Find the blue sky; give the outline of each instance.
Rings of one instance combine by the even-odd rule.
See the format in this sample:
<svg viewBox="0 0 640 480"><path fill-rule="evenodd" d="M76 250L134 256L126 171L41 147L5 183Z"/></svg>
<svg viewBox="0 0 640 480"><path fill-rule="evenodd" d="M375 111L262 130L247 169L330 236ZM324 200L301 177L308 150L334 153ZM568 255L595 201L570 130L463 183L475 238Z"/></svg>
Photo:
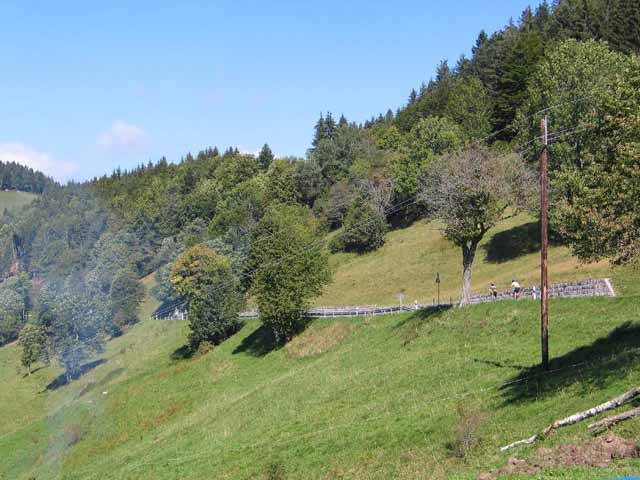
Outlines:
<svg viewBox="0 0 640 480"><path fill-rule="evenodd" d="M440 59L449 59L452 66L461 54L468 54L480 30L494 31L518 16L530 1L516 0L470 1L337 1L311 2L289 1L118 1L94 2L6 0L0 3L0 160L18 160L60 179L84 179L165 156L175 162L187 152L215 145L223 149L231 145L254 153L266 140L277 155L303 155L310 143L313 126L320 112L328 110L359 122L405 102L410 89L431 78Z"/></svg>

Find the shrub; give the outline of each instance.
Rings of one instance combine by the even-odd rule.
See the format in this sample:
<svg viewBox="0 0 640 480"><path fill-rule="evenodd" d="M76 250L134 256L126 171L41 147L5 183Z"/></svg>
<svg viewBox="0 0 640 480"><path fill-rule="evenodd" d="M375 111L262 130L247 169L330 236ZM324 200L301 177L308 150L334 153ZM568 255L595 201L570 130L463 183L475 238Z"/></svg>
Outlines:
<svg viewBox="0 0 640 480"><path fill-rule="evenodd" d="M477 408L460 403L456 409L456 414L457 418L454 428L454 438L449 447L453 454L459 458L466 458L474 448L476 448L480 442L481 429L486 421L486 414Z"/></svg>
<svg viewBox="0 0 640 480"><path fill-rule="evenodd" d="M384 215L373 208L370 204L363 202L356 202L350 209L345 219L343 229L329 244L330 251L334 253L341 251L363 253L376 250L384 245L386 235L388 228Z"/></svg>

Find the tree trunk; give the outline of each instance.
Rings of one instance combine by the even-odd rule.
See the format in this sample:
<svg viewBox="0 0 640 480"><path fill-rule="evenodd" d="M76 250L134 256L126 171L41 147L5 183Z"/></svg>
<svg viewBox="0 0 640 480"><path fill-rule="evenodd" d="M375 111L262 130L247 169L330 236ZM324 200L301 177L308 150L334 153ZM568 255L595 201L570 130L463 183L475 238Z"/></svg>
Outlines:
<svg viewBox="0 0 640 480"><path fill-rule="evenodd" d="M611 416L604 419L600 421L588 425L588 429L592 430L604 427L609 427L614 425L622 421L640 416L640 406L617 415Z"/></svg>
<svg viewBox="0 0 640 480"><path fill-rule="evenodd" d="M472 267L478 243L475 239L462 245L463 265L463 287L461 304L469 304L471 300L471 283Z"/></svg>
<svg viewBox="0 0 640 480"><path fill-rule="evenodd" d="M640 396L640 387L636 387L621 395L590 409L576 413L566 418L557 420L543 430L526 439L514 442L501 448L500 451L505 451L514 447L522 445L531 444L535 442L539 439L547 436L554 430L558 428L574 424L608 410L614 409L635 398ZM589 426L589 428L597 428L600 422L597 422ZM632 417L626 415L622 420ZM635 413L635 409L630 412Z"/></svg>

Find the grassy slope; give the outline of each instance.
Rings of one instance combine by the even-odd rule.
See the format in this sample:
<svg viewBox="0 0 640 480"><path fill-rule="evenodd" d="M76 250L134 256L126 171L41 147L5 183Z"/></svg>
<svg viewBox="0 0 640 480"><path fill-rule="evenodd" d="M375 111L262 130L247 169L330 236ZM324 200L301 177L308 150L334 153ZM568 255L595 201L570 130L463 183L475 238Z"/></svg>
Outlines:
<svg viewBox="0 0 640 480"><path fill-rule="evenodd" d="M474 478L478 472L505 462L507 456L497 453L498 446L529 435L554 419L594 405L640 382L640 352L628 350L640 347L640 306L636 274L620 271L615 279L625 297L552 301L551 346L555 374L541 377L535 366L538 360L538 304L531 301L505 302L443 312L433 316L398 316L316 321L299 340L326 346L336 331L351 333L323 354L299 358L300 349L283 349L266 352L256 322L249 322L240 333L204 357L191 360L173 360L171 355L186 340L186 324L145 321L109 343L104 362L71 385L49 392L42 389L61 371L50 366L25 379L17 375L17 347L0 348L0 403L4 409L0 421L0 478L143 479L264 478L273 464L283 467L287 478L305 479ZM482 444L464 461L452 457L448 448L460 403L481 410L488 420L481 431ZM639 461L625 461L605 471L557 470L547 478L592 479L638 472ZM548 445L587 438L584 424L562 430L544 443ZM616 428L622 435L639 437L640 420L633 420ZM496 385L525 376L532 379L499 390ZM623 334L611 337L612 330L626 324ZM525 448L517 453L525 456L532 450ZM336 323L350 327L336 330Z"/></svg>
<svg viewBox="0 0 640 480"><path fill-rule="evenodd" d="M461 290L461 253L431 224L421 222L409 228L390 232L385 246L376 252L367 255L345 254L332 255L331 261L335 271L333 283L326 288L323 296L316 301L317 305L392 304L397 302L397 294L404 290L406 302L416 301L431 303L436 294L435 283L436 271L441 275L441 299L458 298ZM499 289L508 289L512 279L516 278L525 286L539 283L539 234L531 219L523 214L502 223L488 233L478 250L474 267L472 281L474 292L486 292L490 283L495 281ZM566 247L551 246L549 260L551 282L612 275L607 263L582 265L572 256Z"/></svg>
<svg viewBox="0 0 640 480"><path fill-rule="evenodd" d="M27 204L31 202L36 196L35 194L17 191L4 191L0 190L0 212L2 212L6 209L11 210L18 208Z"/></svg>

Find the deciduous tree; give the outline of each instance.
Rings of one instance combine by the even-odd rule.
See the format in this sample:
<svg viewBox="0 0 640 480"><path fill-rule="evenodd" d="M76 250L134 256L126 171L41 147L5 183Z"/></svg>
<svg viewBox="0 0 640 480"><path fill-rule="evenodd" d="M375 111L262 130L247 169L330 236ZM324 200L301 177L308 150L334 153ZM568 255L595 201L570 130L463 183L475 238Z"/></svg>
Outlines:
<svg viewBox="0 0 640 480"><path fill-rule="evenodd" d="M307 208L283 205L275 205L268 210L254 232L247 269L252 281L252 292L258 303L261 322L272 330L278 341L286 341L303 326L311 298L320 294L323 286L330 280L328 260L318 236L318 226Z"/></svg>
<svg viewBox="0 0 640 480"><path fill-rule="evenodd" d="M421 194L421 198L434 218L444 223L444 236L462 249L463 282L462 303L469 303L471 295L471 280L472 268L478 245L488 230L503 218L509 207L523 206L534 199L535 184L534 177L519 157L514 155L500 156L483 147L478 147L443 156L432 163L427 174Z"/></svg>
<svg viewBox="0 0 640 480"><path fill-rule="evenodd" d="M196 349L201 343L206 341L215 344L219 344L235 331L239 324L239 313L244 303L239 280L233 273L229 259L219 254L215 250L199 244L189 249L177 259L172 268L171 280L177 292L189 301L189 322L191 331L189 341L192 349Z"/></svg>

